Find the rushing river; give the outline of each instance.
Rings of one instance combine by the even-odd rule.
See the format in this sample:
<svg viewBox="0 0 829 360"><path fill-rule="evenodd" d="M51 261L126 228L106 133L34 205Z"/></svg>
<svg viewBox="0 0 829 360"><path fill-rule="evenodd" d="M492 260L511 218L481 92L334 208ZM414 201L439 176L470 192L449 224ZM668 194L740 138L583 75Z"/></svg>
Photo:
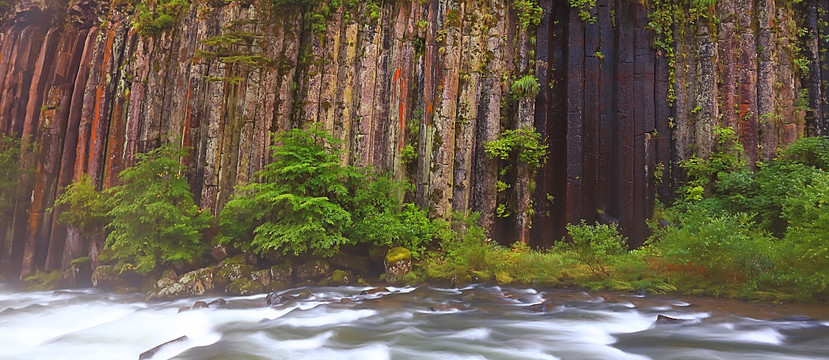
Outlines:
<svg viewBox="0 0 829 360"><path fill-rule="evenodd" d="M825 306L799 307L766 306L700 298L639 297L630 295L476 285L461 289L425 287L389 288L387 292L360 295L369 288L352 287L291 289L282 293L284 302L274 307L265 304L265 295L226 298L227 303L179 313L197 300L209 301L217 298L190 299L161 303L144 303L140 295L120 295L92 290L45 292L16 292L0 285L0 359L138 359L140 354L163 343L187 335L185 339L161 347L152 359L604 359L810 359L829 358L829 320ZM545 312L531 311L528 305L547 302ZM307 299L292 298L303 291L311 292ZM674 318L657 322L659 314Z"/></svg>

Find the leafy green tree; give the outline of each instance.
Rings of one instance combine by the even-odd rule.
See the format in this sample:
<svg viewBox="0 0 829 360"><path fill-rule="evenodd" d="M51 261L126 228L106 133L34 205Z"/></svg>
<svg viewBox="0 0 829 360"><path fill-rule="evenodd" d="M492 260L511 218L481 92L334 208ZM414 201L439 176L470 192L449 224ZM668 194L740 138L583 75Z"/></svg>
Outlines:
<svg viewBox="0 0 829 360"><path fill-rule="evenodd" d="M361 175L356 169L339 165L338 151L334 148L335 140L326 132L316 127L307 130L295 129L277 135L272 148L274 160L258 173L260 181L239 189L233 199L226 205L221 214L220 223L225 234L222 241L243 240L236 244L245 249L251 247L256 252L262 254L272 250L297 254L308 252L325 256L333 255L341 245L352 243L343 233L352 225L351 213L342 207L342 201L352 195L346 185L356 182Z"/></svg>
<svg viewBox="0 0 829 360"><path fill-rule="evenodd" d="M76 227L82 232L88 234L96 231L102 229L109 221L107 214L109 210L104 194L96 190L89 176L84 173L80 179L67 186L63 193L55 202L55 207L62 205L67 205L68 209L59 215L58 221Z"/></svg>
<svg viewBox="0 0 829 360"><path fill-rule="evenodd" d="M116 268L122 271L129 269L142 274L152 271L158 263L166 264L192 261L205 253L207 245L202 239L202 232L211 225L211 216L195 205L187 180L181 174L186 168L178 161L187 152L175 144L166 144L145 154L137 154L137 164L122 171L119 175L122 184L107 190L111 195L106 204L111 208L106 214L112 221L106 226L111 231L107 238L106 243L118 261Z"/></svg>
<svg viewBox="0 0 829 360"><path fill-rule="evenodd" d="M332 256L344 245L367 244L381 246L406 246L417 256L436 237L437 227L424 210L410 204L402 204L402 199L405 188L403 184L368 168L341 165L336 147L337 142L330 134L315 125L308 129L294 129L277 135L272 148L274 160L258 173L260 181L240 188L221 213L222 240L244 250L252 250L259 254L274 252L297 255L307 253L322 256Z"/></svg>

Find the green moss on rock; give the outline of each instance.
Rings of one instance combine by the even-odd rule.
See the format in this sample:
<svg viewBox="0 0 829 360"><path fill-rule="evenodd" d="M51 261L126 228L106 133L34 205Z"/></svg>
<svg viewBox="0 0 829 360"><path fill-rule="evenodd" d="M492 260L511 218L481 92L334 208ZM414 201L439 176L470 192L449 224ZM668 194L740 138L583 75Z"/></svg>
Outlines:
<svg viewBox="0 0 829 360"><path fill-rule="evenodd" d="M236 280L235 280L228 285L225 290L226 293L232 295L237 295L242 296L258 294L263 292L265 288L260 282L246 278L241 278Z"/></svg>
<svg viewBox="0 0 829 360"><path fill-rule="evenodd" d="M385 258L385 261L390 264L400 261L411 261L412 255L411 251L405 248L401 247L395 247L390 249Z"/></svg>

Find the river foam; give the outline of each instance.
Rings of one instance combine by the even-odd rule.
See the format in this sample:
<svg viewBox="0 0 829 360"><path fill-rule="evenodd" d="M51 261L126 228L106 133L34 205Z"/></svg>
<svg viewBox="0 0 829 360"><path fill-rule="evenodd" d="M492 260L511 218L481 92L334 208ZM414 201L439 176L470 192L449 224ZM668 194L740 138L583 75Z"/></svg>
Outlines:
<svg viewBox="0 0 829 360"><path fill-rule="evenodd" d="M0 286L0 359L137 359L142 352L185 335L186 339L162 346L152 359L425 359L664 359L679 358L732 359L820 359L829 353L829 328L826 319L794 317L778 320L762 320L718 313L678 299L659 300L628 297L620 299L588 293L477 285L456 289L421 287L389 287L385 291L361 295L366 287L319 287L292 289L280 292L288 297L306 290L313 296L274 307L264 305L264 295L226 298L227 305L183 312L178 309L209 298L190 299L148 304L138 295L117 295L96 290L16 293ZM545 313L532 311L528 305L548 302ZM656 322L658 314L675 320ZM638 298L649 302L640 306Z"/></svg>

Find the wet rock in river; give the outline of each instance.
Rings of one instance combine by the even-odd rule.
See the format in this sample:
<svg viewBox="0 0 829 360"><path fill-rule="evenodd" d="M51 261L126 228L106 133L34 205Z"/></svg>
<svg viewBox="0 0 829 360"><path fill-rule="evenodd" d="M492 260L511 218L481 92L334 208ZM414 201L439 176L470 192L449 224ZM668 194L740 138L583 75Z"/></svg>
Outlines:
<svg viewBox="0 0 829 360"><path fill-rule="evenodd" d="M384 264L385 266L385 279L389 282L398 282L402 280L406 274L410 273L412 266L412 254L410 250L402 247L393 247L388 253L385 258Z"/></svg>
<svg viewBox="0 0 829 360"><path fill-rule="evenodd" d="M188 340L188 338L186 335L180 337L161 344L151 349L144 352L139 355L139 360L145 360L151 358L165 346L171 344Z"/></svg>
<svg viewBox="0 0 829 360"><path fill-rule="evenodd" d="M227 304L227 301L221 298L219 298L209 302L208 305L217 305L219 306Z"/></svg>
<svg viewBox="0 0 829 360"><path fill-rule="evenodd" d="M361 295L365 295L374 294L382 292L389 292L389 290L387 288L383 287L377 287L379 288L374 288L366 290L361 291L360 294Z"/></svg>
<svg viewBox="0 0 829 360"><path fill-rule="evenodd" d="M225 289L226 294L244 296L257 294L263 292L265 288L260 282L246 278L240 278L230 283Z"/></svg>
<svg viewBox="0 0 829 360"><path fill-rule="evenodd" d="M191 309L196 310L194 309L209 308L209 306L207 302L203 301L196 301L193 305Z"/></svg>
<svg viewBox="0 0 829 360"><path fill-rule="evenodd" d="M670 317L665 315L659 314L655 322L657 325L661 324L665 325L666 324L676 325L683 324L687 324L693 322L693 320L689 319L682 319Z"/></svg>
<svg viewBox="0 0 829 360"><path fill-rule="evenodd" d="M545 313L551 311L555 306L555 304L551 301L548 300L541 303L529 305L527 308L529 311Z"/></svg>
<svg viewBox="0 0 829 360"><path fill-rule="evenodd" d="M267 305L274 306L279 305L286 301L287 300L285 297L281 296L274 292L270 292L265 298L265 301Z"/></svg>

